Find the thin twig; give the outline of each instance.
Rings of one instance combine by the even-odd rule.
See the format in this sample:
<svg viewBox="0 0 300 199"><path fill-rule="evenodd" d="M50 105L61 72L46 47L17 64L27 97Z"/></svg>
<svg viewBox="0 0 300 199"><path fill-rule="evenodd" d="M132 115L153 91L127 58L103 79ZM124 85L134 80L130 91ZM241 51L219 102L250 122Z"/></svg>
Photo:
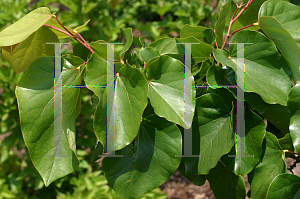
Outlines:
<svg viewBox="0 0 300 199"><path fill-rule="evenodd" d="M83 42L84 40L84 42L90 49L93 54L94 52L87 42L86 41L80 34L80 33L76 31L76 35L77 33L78 35L81 39Z"/></svg>
<svg viewBox="0 0 300 199"><path fill-rule="evenodd" d="M73 36L69 34L69 33L62 30L56 27L44 24L43 26L54 29L67 35L70 37L71 37Z"/></svg>
<svg viewBox="0 0 300 199"><path fill-rule="evenodd" d="M54 15L57 21L68 33L72 35L72 39L73 38L83 45L85 47L92 52L93 55L94 51L90 48L90 46L83 43L77 36L72 33L58 20L57 16Z"/></svg>
<svg viewBox="0 0 300 199"><path fill-rule="evenodd" d="M216 38L215 41L216 47L218 50L218 46Z"/></svg>
<svg viewBox="0 0 300 199"><path fill-rule="evenodd" d="M230 37L237 32L241 30L245 29L254 25L255 24L251 24L249 25L248 25L237 30L230 34L229 37Z"/></svg>

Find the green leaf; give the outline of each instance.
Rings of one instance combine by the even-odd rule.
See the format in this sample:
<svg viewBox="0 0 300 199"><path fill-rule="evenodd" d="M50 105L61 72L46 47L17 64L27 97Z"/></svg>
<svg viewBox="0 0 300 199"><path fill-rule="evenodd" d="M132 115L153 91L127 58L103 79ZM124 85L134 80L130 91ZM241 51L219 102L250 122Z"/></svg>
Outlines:
<svg viewBox="0 0 300 199"><path fill-rule="evenodd" d="M23 76L16 88L16 94L18 101L22 131L24 139L29 151L32 162L42 177L46 186L57 179L73 172L77 167L79 163L76 154L75 133L76 105L79 98L80 89L68 88L63 87L62 92L62 122L63 132L58 136L54 137L54 84L53 82L54 72L53 68L54 64L54 57L43 57L34 61ZM81 74L79 70L68 70L62 72L62 83L69 85L80 85L81 78ZM57 154L60 146L61 148L61 154L70 156L63 157Z"/></svg>
<svg viewBox="0 0 300 199"><path fill-rule="evenodd" d="M286 1L278 0L267 0L261 7L259 11L259 18L265 16L270 16L273 18L277 19L279 23L283 26L284 29L290 33L290 34L294 39L298 45L299 49L300 47L300 33L299 29L300 27L299 22L300 24L300 17L299 19L300 13L300 7L290 3Z"/></svg>
<svg viewBox="0 0 300 199"><path fill-rule="evenodd" d="M285 71L286 62L285 62L278 52L274 44L262 34L257 32L246 30L238 32L232 37L231 43L254 43L250 45L245 45L244 51L245 67L245 92L254 92L260 95L264 101L270 104L278 103L283 105L287 105L287 96L292 86L290 77ZM236 71L237 67L237 44L231 44L229 47L229 54L225 50L215 49L213 51L215 59L224 65L230 66L232 68Z"/></svg>
<svg viewBox="0 0 300 199"><path fill-rule="evenodd" d="M105 44L106 42L102 40L97 40L99 41L92 42L91 41L90 46L94 51L96 53L101 57L104 59L107 59L107 44ZM120 54L116 51L114 51L114 57L115 61L120 61Z"/></svg>
<svg viewBox="0 0 300 199"><path fill-rule="evenodd" d="M291 199L296 199L300 197L300 177L296 175L290 174L279 174L279 175L275 177L270 186L268 192L266 199L280 198Z"/></svg>
<svg viewBox="0 0 300 199"><path fill-rule="evenodd" d="M204 42L208 44L212 44L214 42L215 38L215 34L213 30L212 29L200 26L191 26L187 24L182 27L180 35L180 38L185 38L191 36L196 37L194 38L201 40L199 41Z"/></svg>
<svg viewBox="0 0 300 199"><path fill-rule="evenodd" d="M300 82L293 87L288 97L288 105L290 112L290 121L289 128L291 137L293 141L293 143L297 153L300 154Z"/></svg>
<svg viewBox="0 0 300 199"><path fill-rule="evenodd" d="M104 157L102 164L104 173L107 180L110 185L116 192L121 199L134 198L141 196L162 184L175 172L180 163L181 157L174 157L181 154L182 147L181 142L181 134L178 128L173 124L155 115L150 115L143 120L138 134L134 141L123 149L119 151L116 151L116 155L124 155L124 157Z"/></svg>
<svg viewBox="0 0 300 199"><path fill-rule="evenodd" d="M190 126L192 122L192 117L186 121L184 121L185 104L184 99L184 74L185 66L179 61L175 59L165 55L146 63L146 67L147 71L147 76L149 81L149 91L148 96L156 114L184 127L185 125ZM195 105L195 90L193 87L192 94L192 101L191 110L193 116Z"/></svg>
<svg viewBox="0 0 300 199"><path fill-rule="evenodd" d="M242 176L238 176L233 173L228 169L220 162L218 162L217 166L209 171L209 174L205 177L209 180L210 186L213 191L214 195L216 199L244 199L246 196L245 184L244 180Z"/></svg>
<svg viewBox="0 0 300 199"><path fill-rule="evenodd" d="M265 137L266 129L264 121L255 113L248 107L250 106L246 104L245 109L245 134L244 141L245 149L244 154L240 154L243 156L245 155L247 157L229 157L226 155L222 157L222 162L227 165L225 166L237 175L243 176L248 174L257 164L260 160L262 154L262 150L261 148L264 137ZM229 155L236 155L237 153L236 145L232 149ZM236 136L239 137L238 133ZM237 140L242 140L241 138Z"/></svg>
<svg viewBox="0 0 300 199"><path fill-rule="evenodd" d="M159 52L160 55L167 54L178 54L180 51L181 46L176 44L176 40L173 38L161 38L151 43L148 47L151 47Z"/></svg>
<svg viewBox="0 0 300 199"><path fill-rule="evenodd" d="M244 92L245 100L245 101L249 102L249 103L251 106L251 108L257 110L259 114L263 114L267 108L267 104L268 105L261 97L261 96L255 93L250 92L246 92L245 94Z"/></svg>
<svg viewBox="0 0 300 199"><path fill-rule="evenodd" d="M207 81L210 86L227 85L236 85L235 74L233 70L231 68L223 69L220 67L214 64L208 69L207 74Z"/></svg>
<svg viewBox="0 0 300 199"><path fill-rule="evenodd" d="M27 70L31 63L38 58L45 56L54 56L54 45L52 44L46 44L47 42L51 43L55 42L59 42L59 41L56 35L50 30L44 27L42 27L39 29L22 42L18 44L17 44L12 53L6 50L8 48L2 48L2 53L4 58L8 61L10 65L16 73L19 73Z"/></svg>
<svg viewBox="0 0 300 199"><path fill-rule="evenodd" d="M66 54L61 57L65 59L69 62L74 66L78 66L84 63L84 60L79 57L72 54Z"/></svg>
<svg viewBox="0 0 300 199"><path fill-rule="evenodd" d="M299 72L300 60L297 58L300 57L300 44L298 48L298 46L294 39L275 18L271 17L260 17L259 20L259 24L261 28L265 33L276 45L287 62L291 73L293 78L296 82L300 81L300 76Z"/></svg>
<svg viewBox="0 0 300 199"><path fill-rule="evenodd" d="M176 38L176 41L179 43L198 43L196 44L192 44L191 46L192 54L193 64L196 64L200 62L203 62L209 59L211 54L212 54L212 46L200 41L201 40L199 40L192 36L184 38ZM185 52L183 51L184 47L184 45L182 45L182 51L179 51L180 55L182 52L183 61L182 61L184 64L184 56Z"/></svg>
<svg viewBox="0 0 300 199"><path fill-rule="evenodd" d="M231 1L233 0L227 0L225 4L223 4L219 12L218 20L217 21L214 29L217 39L217 41L218 45L222 46L223 42L223 33L225 29L226 21L226 19L229 13L231 6Z"/></svg>
<svg viewBox="0 0 300 199"><path fill-rule="evenodd" d="M278 139L280 145L283 150L295 151L294 150L294 148L292 139L290 135L290 133L288 133L282 138Z"/></svg>
<svg viewBox="0 0 300 199"><path fill-rule="evenodd" d="M260 162L248 176L251 187L251 199L264 198L266 197L269 186L274 179L278 174L285 173L287 172L285 161L284 153L279 145L278 141L274 135L268 132L267 131L265 138L263 146L263 154L261 162Z"/></svg>
<svg viewBox="0 0 300 199"><path fill-rule="evenodd" d="M180 164L178 168L179 171L181 175L185 176L187 178L194 184L198 186L202 186L205 183L206 179L205 175L187 175L185 172L185 168L184 164L183 159L182 159Z"/></svg>
<svg viewBox="0 0 300 199"><path fill-rule="evenodd" d="M0 32L0 46L10 46L19 43L23 41L45 24L52 16L49 9L46 7L41 7L32 11L16 22L9 26L7 28Z"/></svg>
<svg viewBox="0 0 300 199"><path fill-rule="evenodd" d="M160 54L156 49L149 47L145 47L147 48L142 48L140 51L140 56L142 60L143 58L143 61L147 63L149 60L155 57L161 56L160 55Z"/></svg>
<svg viewBox="0 0 300 199"><path fill-rule="evenodd" d="M132 28L127 28L123 30L123 33L125 37L126 41L126 42L123 48L120 52L120 57L123 57L124 53L128 50L129 50L130 47L133 41L132 30Z"/></svg>
<svg viewBox="0 0 300 199"><path fill-rule="evenodd" d="M193 136L192 145L192 155L201 155L201 157L184 157L185 171L187 175L204 174L208 174L210 169L216 166L219 159L223 155L229 152L232 147L234 143L234 135L232 129L232 125L231 112L224 102L224 99L220 96L216 94L205 94L198 98L197 98L195 115L192 126L193 128L192 138Z"/></svg>
<svg viewBox="0 0 300 199"><path fill-rule="evenodd" d="M119 76L116 77L114 102L115 104L115 120L111 122L115 122L115 151L123 148L130 143L136 136L138 132L143 112L147 104L147 100L148 84L146 79L143 74L137 69L126 64L119 70ZM107 130L106 123L106 107L107 99L106 95L107 89L101 88L89 87L97 96L100 101L97 107L94 117L94 127L95 133L98 139L106 149L106 128ZM95 53L94 53L87 63L87 69L85 81L87 85L107 85L107 62Z"/></svg>
<svg viewBox="0 0 300 199"><path fill-rule="evenodd" d="M269 105L271 104L267 105L267 109L265 111L262 115L264 117L270 122L279 130L280 130L281 134L280 136L282 137L288 133L289 133L290 116L289 112L289 108L286 106L282 106L278 104Z"/></svg>

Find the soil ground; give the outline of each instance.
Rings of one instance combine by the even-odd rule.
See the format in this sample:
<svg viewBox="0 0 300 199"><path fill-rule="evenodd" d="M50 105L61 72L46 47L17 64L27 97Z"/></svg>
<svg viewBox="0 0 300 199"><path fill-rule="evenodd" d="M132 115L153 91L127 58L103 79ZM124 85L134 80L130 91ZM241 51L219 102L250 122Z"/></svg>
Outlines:
<svg viewBox="0 0 300 199"><path fill-rule="evenodd" d="M163 184L160 187L164 193L167 193L167 199L215 199L213 192L210 188L209 182L206 180L205 184L201 186L194 185L192 182L185 177L180 174L178 170L176 170L176 172ZM292 165L295 160L291 158L286 158L287 168L288 168ZM246 191L248 192L250 188L250 184L248 182L248 177L244 176ZM297 164L297 167L293 169L294 174L300 176L300 164ZM289 170L288 173L292 173ZM250 199L247 196L246 199Z"/></svg>

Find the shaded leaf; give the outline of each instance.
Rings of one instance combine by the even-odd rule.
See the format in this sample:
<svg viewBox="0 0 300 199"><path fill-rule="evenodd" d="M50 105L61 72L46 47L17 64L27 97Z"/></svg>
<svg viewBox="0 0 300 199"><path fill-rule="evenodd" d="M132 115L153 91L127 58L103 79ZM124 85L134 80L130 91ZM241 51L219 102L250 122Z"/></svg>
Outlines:
<svg viewBox="0 0 300 199"><path fill-rule="evenodd" d="M192 126L193 128L192 138L193 136L192 145L192 155L201 155L201 157L183 157L185 165L185 171L187 175L208 174L210 169L216 166L219 159L223 155L229 152L232 147L234 143L234 136L232 128L232 123L231 112L224 102L224 99L220 96L213 93L203 95L196 100L196 109L194 118Z"/></svg>
<svg viewBox="0 0 300 199"><path fill-rule="evenodd" d="M180 163L181 157L174 157L181 154L182 147L181 146L181 134L178 128L173 123L166 121L166 120L155 115L150 115L143 120L138 134L134 141L123 149L119 151L116 151L116 155L124 155L124 157L105 157L102 163L105 176L109 184L116 192L121 199L130 198L137 198L152 190L165 182L176 170Z"/></svg>
<svg viewBox="0 0 300 199"><path fill-rule="evenodd" d="M300 82L293 87L289 95L288 100L288 105L290 112L290 122L289 127L290 135L293 141L293 143L297 153L300 154Z"/></svg>
<svg viewBox="0 0 300 199"><path fill-rule="evenodd" d="M267 132L264 140L263 149L263 155L261 161L248 176L251 187L251 199L264 198L266 197L268 189L271 183L275 177L279 174L287 172L285 161L284 153L279 145L278 141L274 135L268 132Z"/></svg>
<svg viewBox="0 0 300 199"><path fill-rule="evenodd" d="M218 162L217 166L210 170L208 175L205 177L209 180L210 186L213 191L214 195L216 199L244 199L246 196L245 184L244 180L242 176L238 176L233 173L229 170L220 162Z"/></svg>

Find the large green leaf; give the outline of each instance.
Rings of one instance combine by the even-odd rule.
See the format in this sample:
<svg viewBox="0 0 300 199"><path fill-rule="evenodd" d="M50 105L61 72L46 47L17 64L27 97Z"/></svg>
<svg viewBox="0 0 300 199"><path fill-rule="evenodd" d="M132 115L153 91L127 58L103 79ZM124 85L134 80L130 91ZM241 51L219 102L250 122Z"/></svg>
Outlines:
<svg viewBox="0 0 300 199"><path fill-rule="evenodd" d="M266 16L268 17L260 17L259 20L259 24L261 28L265 33L276 45L281 52L282 55L286 60L293 78L296 82L300 81L300 76L299 71L300 61L299 56L300 58L300 49L294 39L275 18Z"/></svg>
<svg viewBox="0 0 300 199"><path fill-rule="evenodd" d="M147 104L147 100L148 84L146 79L142 73L137 69L126 64L125 66L120 69L119 73L116 77L115 86L115 94L113 98L115 106L115 120L110 122L115 122L115 151L123 148L130 143L136 136L138 132L143 112ZM100 142L106 147L106 131L107 127L106 120L107 89L99 87L89 87L97 96L100 101L97 107L94 118L94 127L95 133ZM87 69L85 81L87 85L107 85L107 62L96 53L94 53L87 63Z"/></svg>
<svg viewBox="0 0 300 199"><path fill-rule="evenodd" d="M241 157L235 156L237 157L231 157L226 155L222 157L222 162L226 163L226 167L237 175L243 176L246 175L256 166L260 159L262 154L262 150L261 148L264 137L265 137L266 129L264 121L255 113L249 108L249 105L246 105L245 110L245 135L244 140L245 150ZM229 155L237 155L236 147L233 147ZM237 134L236 136L241 136ZM237 140L242 140L241 138Z"/></svg>
<svg viewBox="0 0 300 199"><path fill-rule="evenodd" d="M8 47L3 47L2 50L3 57L8 61L10 65L16 73L22 72L27 70L27 69L34 60L43 56L54 56L54 45L48 44L45 43L48 42L59 42L58 38L57 37L53 32L48 29L44 27L42 27L39 29L23 41L16 46L11 54L10 50L8 51Z"/></svg>
<svg viewBox="0 0 300 199"><path fill-rule="evenodd" d="M32 11L16 22L9 26L7 28L0 32L0 46L10 46L19 43L23 41L33 33L45 24L52 16L49 9L46 7L41 7Z"/></svg>
<svg viewBox="0 0 300 199"><path fill-rule="evenodd" d="M53 81L54 75L54 57L43 57L34 61L23 76L16 88L16 94L18 101L22 131L25 142L30 154L32 162L42 177L46 186L57 179L66 175L74 171L79 163L76 156L75 131L76 105L79 98L80 89L66 88L62 88L62 122L63 132L58 136L54 136L54 85ZM62 72L62 83L70 85L80 85L81 77L80 70L67 70Z"/></svg>
<svg viewBox="0 0 300 199"><path fill-rule="evenodd" d="M202 42L204 42L208 44L212 44L213 43L215 38L215 34L213 30L209 28L200 26L191 26L187 24L182 27L180 35L180 38L184 38L192 36L198 39Z"/></svg>
<svg viewBox="0 0 300 199"><path fill-rule="evenodd" d="M287 30L294 39L300 48L300 7L290 3L286 1L278 0L267 0L261 7L259 11L259 18L263 16L270 16L278 20L283 27L283 28Z"/></svg>
<svg viewBox="0 0 300 199"><path fill-rule="evenodd" d="M184 115L185 111L184 90L184 76L185 66L179 61L175 59L165 55L152 60L146 64L147 76L149 81L149 91L148 96L156 114L184 127L186 126L190 126L192 122L192 117L191 117L185 121ZM195 106L195 90L193 87L192 92L192 99L191 112L193 117ZM187 95L191 95L190 91L186 91Z"/></svg>
<svg viewBox="0 0 300 199"><path fill-rule="evenodd" d="M287 172L285 161L284 153L279 145L277 138L271 133L267 132L265 138L263 145L263 154L261 162L259 163L249 175L249 180L251 187L251 199L265 198L266 197L269 186L275 177L279 174Z"/></svg>
<svg viewBox="0 0 300 199"><path fill-rule="evenodd" d="M210 186L213 191L214 195L216 199L245 199L246 195L245 184L243 177L241 176L236 175L233 173L228 169L220 162L218 162L217 166L209 171L209 174L205 177L209 180Z"/></svg>
<svg viewBox="0 0 300 199"><path fill-rule="evenodd" d="M300 177L296 175L290 174L279 174L272 182L269 188L268 193L266 199L282 198L287 199L296 199L300 198Z"/></svg>
<svg viewBox="0 0 300 199"><path fill-rule="evenodd" d="M288 100L288 106L290 110L290 123L289 128L291 137L293 141L294 146L298 154L300 154L300 82L293 87L289 95Z"/></svg>
<svg viewBox="0 0 300 199"><path fill-rule="evenodd" d="M166 120L155 115L150 115L143 120L138 134L134 141L123 149L119 151L116 151L116 155L124 155L124 157L105 157L102 163L104 173L107 180L111 187L114 189L121 199L134 198L141 196L157 187L166 181L176 170L180 163L181 157L174 157L181 154L182 147L181 142L181 134L178 128L173 123L166 121Z"/></svg>
<svg viewBox="0 0 300 199"><path fill-rule="evenodd" d="M286 63L277 50L274 44L262 34L254 31L245 30L236 33L232 38L231 43L252 43L254 44L245 45L244 51L245 67L245 92L254 92L260 95L264 101L270 104L278 103L283 105L287 105L287 96L292 86L290 78L286 71ZM224 50L218 49L214 49L214 57L224 65L227 65L231 67L236 71L237 67L237 44L231 44L229 48L229 54Z"/></svg>
<svg viewBox="0 0 300 199"><path fill-rule="evenodd" d="M196 109L195 114L192 126L193 127L192 138L193 136L192 145L192 155L201 155L201 157L183 157L185 165L185 171L187 175L204 174L208 174L210 169L216 166L218 161L222 155L229 152L232 147L234 143L234 136L232 128L232 124L231 111L226 105L223 98L216 94L206 94L196 99Z"/></svg>

